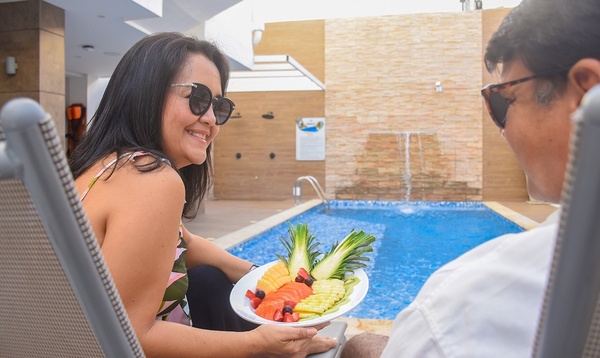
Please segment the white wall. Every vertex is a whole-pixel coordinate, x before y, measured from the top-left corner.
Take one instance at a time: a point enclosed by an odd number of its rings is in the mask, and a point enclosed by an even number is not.
[[[87,103],[88,123],[91,121],[89,121],[95,113],[97,109],[103,94],[108,84],[110,77],[100,77],[102,78],[88,76],[87,87],[88,92],[87,95]]]
[[[101,78],[90,76],[68,76],[66,79],[66,106],[77,103],[80,103],[87,107],[87,121],[89,125],[91,119],[98,107],[100,101],[110,78],[106,77]]]
[[[87,101],[87,81],[84,75],[79,77],[66,77],[66,99],[65,97],[66,106],[76,103],[81,103],[85,104]]]

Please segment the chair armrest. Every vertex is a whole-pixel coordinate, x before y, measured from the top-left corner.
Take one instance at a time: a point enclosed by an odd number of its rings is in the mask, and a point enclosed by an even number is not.
[[[327,337],[338,338],[339,345],[327,351],[322,353],[313,354],[306,356],[309,358],[334,358],[338,357],[341,352],[341,347],[346,343],[345,332],[347,327],[347,323],[342,321],[332,321],[330,325],[322,329],[318,333],[318,335]]]

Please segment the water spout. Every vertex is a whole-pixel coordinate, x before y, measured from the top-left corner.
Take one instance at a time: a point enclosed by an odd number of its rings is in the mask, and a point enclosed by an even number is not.
[[[420,168],[419,168],[421,191],[421,200],[423,201],[425,198],[424,178],[423,169],[424,165],[423,156],[423,151],[422,146],[421,135],[419,132],[418,137],[419,158],[419,162]]]
[[[425,196],[424,176],[423,169],[424,165],[423,152],[422,135],[434,135],[436,131],[404,131],[396,133],[398,137],[398,149],[400,153],[404,152],[404,172],[402,176],[406,188],[405,201],[410,201],[413,187],[413,168],[411,168],[410,143],[410,139],[412,135],[416,135],[418,143],[418,157],[419,163],[418,174],[418,178],[420,182],[421,196],[421,200],[424,200]],[[404,140],[404,146],[402,146],[402,140]]]
[[[410,140],[411,132],[404,132],[403,135],[405,143],[404,149],[405,155],[405,172],[403,176],[405,182],[406,188],[405,201],[410,201],[410,197],[412,186],[412,177],[410,163]],[[400,145],[400,140],[399,143]]]

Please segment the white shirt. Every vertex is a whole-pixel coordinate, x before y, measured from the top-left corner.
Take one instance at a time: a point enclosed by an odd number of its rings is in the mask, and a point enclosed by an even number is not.
[[[536,228],[521,233],[504,235],[476,247],[433,273],[424,285],[413,302],[396,317],[389,340],[381,357],[416,357],[420,358],[439,357],[474,357],[478,358],[493,357],[530,357],[536,332],[551,263],[558,227],[559,209]]]

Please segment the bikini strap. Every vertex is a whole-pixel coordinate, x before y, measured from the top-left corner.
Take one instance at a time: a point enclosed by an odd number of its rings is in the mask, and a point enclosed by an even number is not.
[[[132,152],[125,153],[114,159],[109,162],[106,166],[101,169],[88,185],[85,191],[82,193],[80,201],[83,201],[87,195],[89,191],[99,178],[113,165],[119,160],[124,159],[122,158],[128,157],[125,162],[126,163],[131,160],[135,160],[137,157],[151,154],[151,153],[140,151]]]

